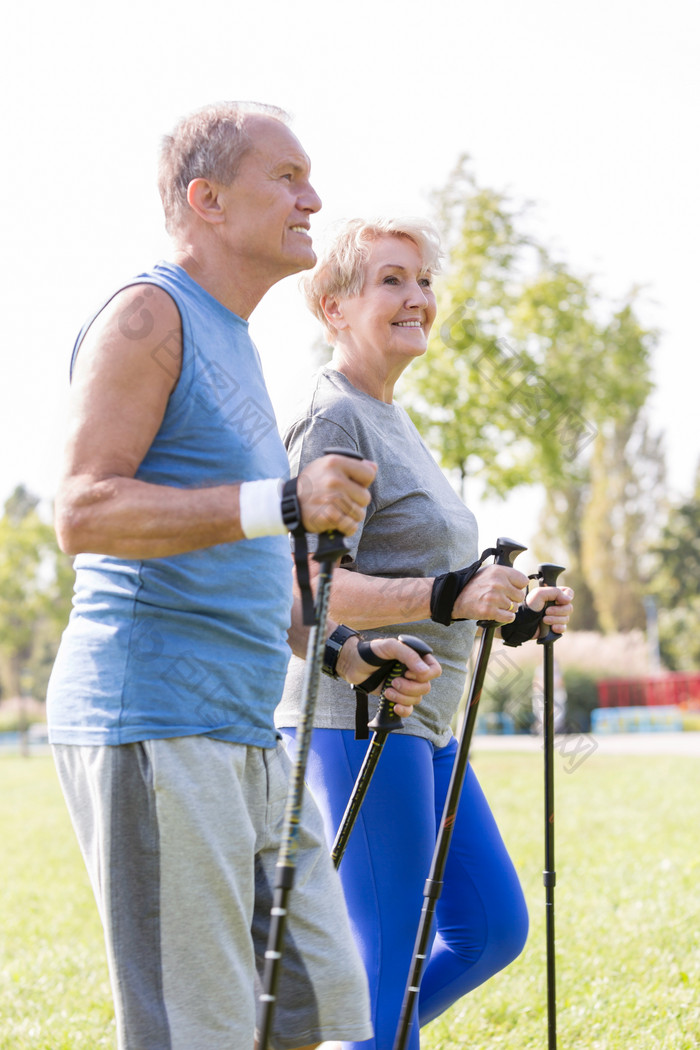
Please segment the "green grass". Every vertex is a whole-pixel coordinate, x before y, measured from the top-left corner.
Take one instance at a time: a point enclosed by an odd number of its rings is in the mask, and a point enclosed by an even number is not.
[[[684,1050],[700,1046],[700,765],[696,758],[591,756],[574,770],[565,757],[555,752],[555,902],[558,1047],[592,1050]],[[423,1031],[422,1050],[492,1049],[525,1050],[547,1047],[545,893],[542,877],[544,862],[543,755],[479,753],[477,738],[474,763],[522,879],[530,911],[531,930],[524,952],[510,967],[457,1004]]]
[[[0,1050],[73,1050],[115,1046],[113,1015],[101,927],[83,863],[62,798],[50,757],[1,757],[0,768],[2,868],[0,878]]]
[[[592,756],[578,766],[555,753],[556,807],[556,891],[558,1038],[559,1050],[683,1050],[700,1047],[700,764],[694,758]],[[89,885],[49,758],[0,758],[2,873],[0,880],[0,1050],[64,1050],[114,1047],[114,1027],[101,930]],[[547,1045],[543,865],[543,764],[541,754],[478,753],[478,739],[474,762],[522,878],[531,913],[531,933],[522,957],[423,1031],[422,1050],[545,1049]]]

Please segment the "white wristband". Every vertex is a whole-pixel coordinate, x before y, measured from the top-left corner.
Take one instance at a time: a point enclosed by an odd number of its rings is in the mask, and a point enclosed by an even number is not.
[[[282,479],[272,478],[241,483],[239,491],[239,515],[241,528],[246,538],[286,534],[288,530],[282,518],[281,499],[283,483]]]

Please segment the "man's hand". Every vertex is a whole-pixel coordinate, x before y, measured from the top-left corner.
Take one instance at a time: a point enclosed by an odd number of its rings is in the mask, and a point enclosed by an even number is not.
[[[481,567],[458,596],[453,607],[453,618],[494,621],[501,624],[510,623],[514,620],[515,610],[525,597],[529,578],[515,568],[497,565],[489,565]],[[553,591],[557,588],[546,588]]]
[[[370,501],[369,487],[376,476],[377,466],[372,461],[355,459],[347,456],[332,454],[312,461],[301,472],[298,479],[297,490],[304,525],[307,531],[317,533],[333,530],[337,530],[346,535],[351,535],[364,518],[366,509]]]
[[[407,667],[405,674],[395,679],[384,695],[387,699],[394,702],[396,714],[400,717],[410,717],[413,708],[430,689],[430,682],[442,673],[442,668],[433,655],[429,654],[422,658],[409,646],[393,638],[371,639],[371,646],[374,653],[386,660],[398,660]],[[378,669],[361,659],[358,653],[358,638],[352,637],[347,640],[340,651],[336,668],[339,675],[352,684],[358,684]]]

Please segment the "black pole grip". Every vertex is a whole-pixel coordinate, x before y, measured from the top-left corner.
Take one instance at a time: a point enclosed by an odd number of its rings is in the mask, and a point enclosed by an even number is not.
[[[547,563],[539,565],[538,572],[538,576],[544,586],[556,586],[558,577],[566,568],[557,564]]]
[[[496,545],[496,549],[495,564],[513,566],[515,560],[520,553],[524,552],[528,548],[517,542],[506,537],[498,537]]]
[[[314,560],[319,562],[323,561],[334,560],[347,551],[345,537],[337,530],[330,530],[319,535],[317,550],[314,555]],[[359,460],[364,458],[361,453],[352,449],[340,447],[332,447],[324,449],[324,455],[340,455]]]
[[[494,564],[513,567],[514,562],[518,555],[528,549],[524,545],[506,537],[499,537],[496,543]],[[482,628],[499,626],[496,621],[480,620],[476,624]]]
[[[542,563],[538,569],[538,577],[544,586],[556,586],[558,577],[565,569],[565,567],[551,563]],[[561,637],[561,634],[554,631],[550,628],[547,635],[538,639],[538,644],[551,643]],[[543,615],[547,608],[554,604],[552,600],[545,604]]]
[[[385,694],[386,689],[390,687],[395,678],[401,676],[406,669],[406,665],[397,660],[392,665],[382,687],[378,708],[375,716],[368,724],[368,728],[374,731],[388,732],[403,726],[403,720],[394,713],[394,702],[386,699]],[[400,634],[397,639],[410,647],[422,657],[432,653],[432,648],[420,639],[414,636]]]
[[[336,530],[330,530],[320,534],[318,538],[317,548],[313,556],[315,561],[319,562],[330,561],[334,561],[348,551],[344,535]]]

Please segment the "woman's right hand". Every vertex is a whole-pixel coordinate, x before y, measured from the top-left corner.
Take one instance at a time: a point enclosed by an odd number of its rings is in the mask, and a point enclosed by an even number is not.
[[[386,637],[371,639],[371,647],[375,655],[386,660],[397,660],[404,664],[406,668],[402,675],[393,679],[391,684],[385,691],[386,698],[395,703],[395,710],[399,717],[406,718],[412,714],[412,708],[419,703],[422,697],[430,691],[430,682],[442,673],[441,665],[431,653],[421,656],[411,646],[401,642],[398,638]],[[343,645],[338,656],[337,669],[339,675],[349,682],[356,684],[364,680],[371,673],[376,670],[376,666],[364,662],[358,654],[358,639],[352,636]]]
[[[482,566],[457,597],[453,607],[452,615],[454,619],[489,620],[501,624],[513,622],[518,605],[525,599],[528,583],[528,577],[513,567],[497,565]]]

